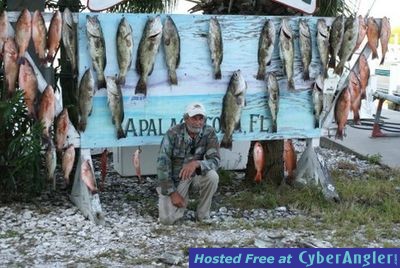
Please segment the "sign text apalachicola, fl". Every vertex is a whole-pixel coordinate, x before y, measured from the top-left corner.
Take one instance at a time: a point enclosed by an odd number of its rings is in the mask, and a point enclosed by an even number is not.
[[[127,137],[118,140],[107,102],[107,92],[105,88],[96,89],[93,99],[93,108],[85,132],[81,134],[81,148],[114,147],[159,144],[163,135],[170,126],[180,122],[186,105],[195,101],[200,101],[205,105],[207,112],[207,123],[215,127],[220,139],[222,136],[220,122],[223,98],[233,72],[239,68],[247,83],[246,105],[243,109],[241,117],[241,131],[236,131],[233,135],[233,140],[256,140],[316,137],[320,136],[320,129],[314,129],[313,106],[311,96],[311,84],[319,72],[320,65],[319,54],[313,37],[312,60],[310,70],[311,81],[303,81],[298,39],[298,18],[290,18],[289,22],[295,34],[294,45],[295,49],[294,80],[296,89],[293,93],[288,91],[286,78],[283,74],[281,61],[279,57],[278,34],[281,21],[281,17],[269,17],[275,24],[277,38],[271,63],[266,70],[275,74],[278,78],[280,89],[279,108],[276,133],[271,133],[271,115],[267,104],[268,98],[266,81],[257,80],[258,61],[257,57],[260,32],[268,16],[217,16],[221,26],[223,42],[223,60],[221,65],[222,79],[215,81],[207,38],[210,15],[171,15],[179,32],[181,44],[180,63],[177,73],[178,85],[169,85],[167,66],[162,43],[157,54],[153,71],[147,81],[147,97],[135,93],[135,88],[139,78],[135,66],[139,42],[147,19],[156,15],[140,14],[80,13],[78,33],[79,43],[79,79],[88,68],[93,68],[89,53],[86,32],[86,16],[97,15],[101,24],[105,40],[107,63],[104,71],[106,76],[114,76],[119,74],[116,47],[116,37],[118,24],[124,16],[132,26],[134,43],[132,63],[127,75],[125,84],[122,88],[125,115],[122,125]],[[317,18],[308,18],[312,36],[315,36]],[[163,23],[166,15],[160,15]]]

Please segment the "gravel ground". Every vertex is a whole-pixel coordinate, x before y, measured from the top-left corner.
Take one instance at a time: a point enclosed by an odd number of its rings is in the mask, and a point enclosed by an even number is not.
[[[76,207],[70,202],[66,191],[59,190],[46,192],[32,203],[17,203],[0,206],[0,267],[18,266],[51,267],[65,266],[74,267],[102,266],[107,267],[130,267],[135,266],[150,267],[170,265],[180,267],[188,267],[188,249],[194,247],[335,247],[332,243],[332,231],[327,231],[318,237],[313,232],[305,230],[267,229],[258,227],[244,228],[256,221],[271,221],[275,219],[297,217],[307,217],[300,211],[290,210],[285,207],[278,207],[272,210],[256,209],[242,211],[219,203],[212,213],[212,219],[208,224],[194,222],[194,211],[190,210],[186,213],[184,221],[174,226],[163,226],[157,222],[157,196],[155,190],[156,183],[155,178],[147,177],[141,185],[136,177],[122,178],[114,171],[110,171],[107,176],[105,191],[99,194],[106,221],[105,226],[98,226],[85,219]],[[355,176],[373,167],[367,162],[345,153],[333,150],[323,149],[323,154],[330,170],[339,168],[344,163],[351,163],[355,168],[349,171],[349,176]],[[366,247],[379,247],[384,245],[377,243],[366,242]],[[94,156],[94,164],[98,171],[99,158]],[[296,144],[296,150],[302,151],[304,145]],[[223,189],[219,189],[216,198],[223,193]],[[240,178],[242,174],[238,173],[236,177]]]

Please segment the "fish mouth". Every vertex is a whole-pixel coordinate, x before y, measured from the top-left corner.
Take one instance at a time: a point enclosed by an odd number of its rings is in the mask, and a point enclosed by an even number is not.
[[[150,35],[149,36],[150,39],[154,39],[162,33],[160,32],[155,33]]]

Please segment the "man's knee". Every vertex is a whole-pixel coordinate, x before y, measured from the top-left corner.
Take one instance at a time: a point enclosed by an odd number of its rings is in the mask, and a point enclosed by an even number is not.
[[[218,185],[219,181],[219,177],[218,173],[214,170],[211,170],[207,172],[206,176],[209,181],[209,183],[213,184],[214,185]]]

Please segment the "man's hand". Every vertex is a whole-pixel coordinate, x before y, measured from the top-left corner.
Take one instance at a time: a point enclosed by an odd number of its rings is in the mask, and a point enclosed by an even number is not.
[[[173,205],[179,208],[186,207],[186,203],[184,198],[176,191],[174,192],[170,195],[171,201]]]
[[[194,172],[195,172],[196,168],[200,167],[200,165],[199,161],[195,160],[193,160],[189,162],[185,164],[184,164],[179,174],[179,177],[184,180],[190,179]]]

